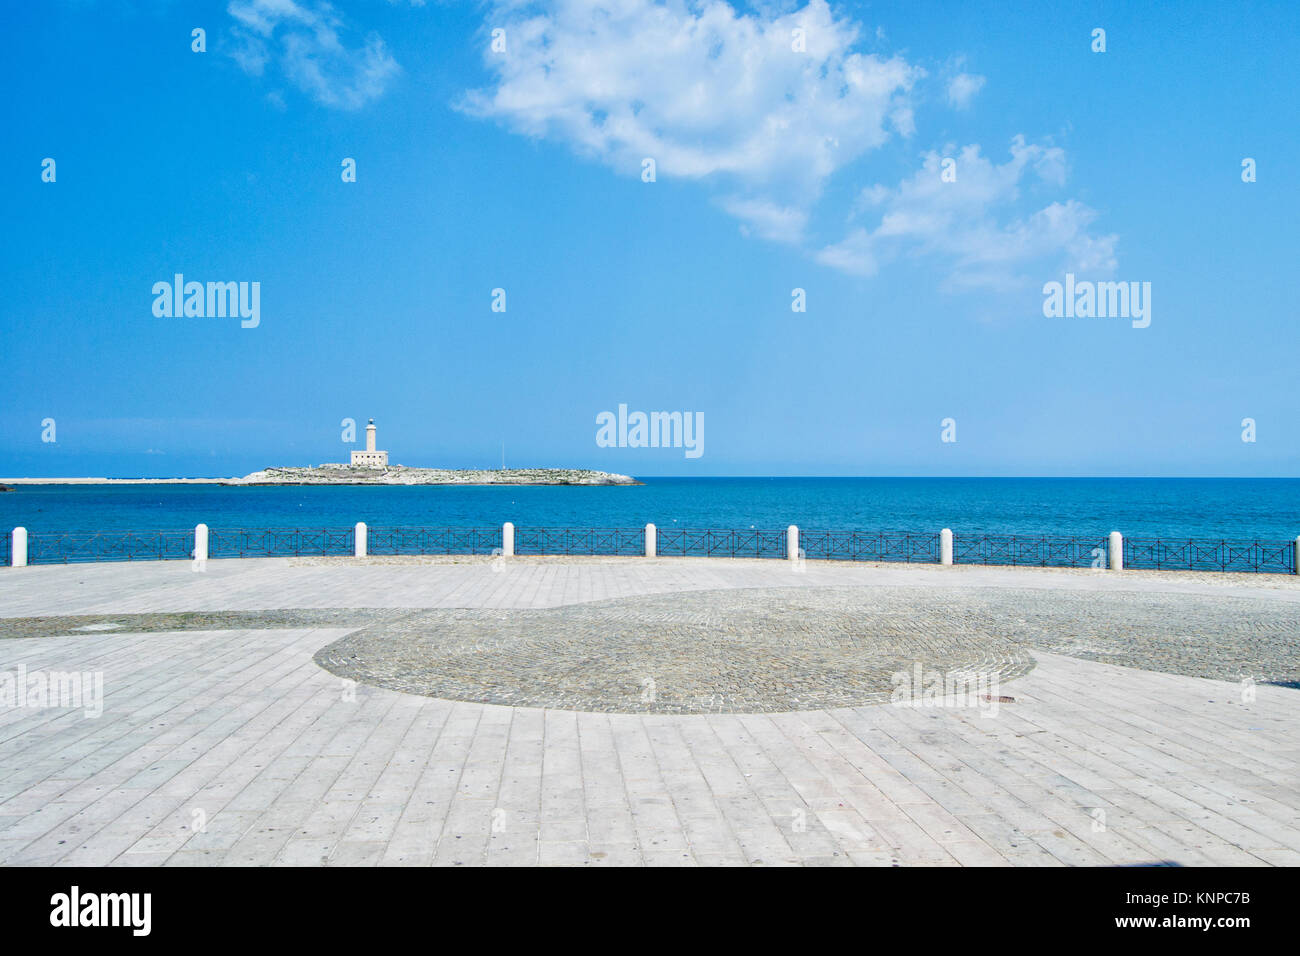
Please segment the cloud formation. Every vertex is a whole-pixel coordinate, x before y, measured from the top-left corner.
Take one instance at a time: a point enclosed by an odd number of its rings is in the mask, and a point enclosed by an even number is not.
[[[1029,214],[1017,208],[1022,183],[1063,187],[1067,167],[1062,149],[1013,139],[1010,160],[998,166],[981,155],[979,145],[966,146],[957,158],[958,181],[941,182],[939,152],[926,153],[921,170],[891,188],[880,184],[860,192],[851,225],[875,214],[878,223],[857,225],[837,243],[814,242],[808,235],[817,202],[831,177],[852,175],[859,162],[891,141],[906,141],[916,130],[913,91],[929,74],[903,57],[858,52],[859,39],[872,32],[833,12],[825,0],[811,0],[799,10],[767,3],[744,15],[723,0],[551,0],[498,0],[485,22],[484,59],[494,83],[467,93],[458,107],[526,136],[555,140],[630,177],[641,174],[643,158],[654,158],[657,178],[705,181],[714,189],[713,202],[737,220],[746,236],[808,246],[819,263],[860,276],[876,275],[883,263],[902,256],[942,255],[951,266],[949,287],[1013,285],[1016,270],[1038,257],[1059,256],[1078,269],[1112,269],[1116,237],[1089,235],[1097,213],[1076,200],[1055,201]],[[942,70],[948,106],[968,110],[986,79],[961,71],[960,55]]]
[[[985,77],[975,74],[961,73],[951,79],[948,85],[947,96],[949,104],[956,109],[963,110],[968,109],[976,94],[981,90],[985,83]]]
[[[1098,214],[1078,200],[1054,201],[1023,218],[1013,214],[1023,186],[1033,182],[1059,187],[1065,183],[1066,167],[1064,151],[1057,147],[1026,143],[1022,135],[1011,140],[1010,159],[1000,165],[983,156],[977,144],[947,154],[955,181],[944,181],[944,158],[937,152],[926,153],[921,169],[892,189],[877,184],[862,191],[855,206],[855,218],[872,218],[876,225],[855,227],[842,241],[822,248],[815,257],[822,263],[862,277],[876,274],[883,263],[902,256],[941,256],[951,266],[950,284],[957,287],[1007,288],[1019,282],[1017,270],[1033,262],[1055,258],[1062,265],[1085,273],[1109,272],[1115,268],[1116,235],[1094,237],[1087,231]]]
[[[885,142],[892,132],[911,133],[912,117],[906,94],[923,72],[897,56],[887,59],[852,51],[860,31],[851,21],[835,19],[825,0],[813,0],[802,10],[769,16],[743,15],[721,0],[661,5],[647,0],[558,0],[543,10],[530,4],[501,3],[496,7],[488,27],[504,30],[505,50],[484,55],[497,80],[492,87],[469,92],[461,107],[474,114],[497,119],[517,133],[566,141],[577,151],[627,173],[640,173],[642,158],[654,158],[659,176],[689,179],[724,178],[731,193],[721,204],[761,237],[798,239],[807,206],[830,174]]]
[[[340,36],[344,23],[327,2],[310,5],[290,0],[232,0],[226,8],[236,23],[231,27],[229,55],[250,75],[262,76],[270,62],[277,61],[286,79],[321,105],[350,111],[380,97],[401,68],[387,51],[382,38],[372,32],[356,46],[346,46]]]

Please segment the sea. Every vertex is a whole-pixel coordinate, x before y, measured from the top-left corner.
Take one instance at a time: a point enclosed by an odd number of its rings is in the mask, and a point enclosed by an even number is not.
[[[781,530],[793,523],[802,529],[933,533],[944,527],[962,533],[1100,536],[1116,529],[1128,536],[1276,541],[1293,540],[1300,532],[1300,479],[1182,478],[713,478],[644,478],[639,486],[292,486],[233,487],[214,485],[34,485],[0,493],[0,530],[23,525],[33,534],[114,530],[178,530],[204,523],[214,530],[346,529],[363,520],[372,528],[497,528],[507,520],[521,528],[638,528],[651,521],[663,529]]]

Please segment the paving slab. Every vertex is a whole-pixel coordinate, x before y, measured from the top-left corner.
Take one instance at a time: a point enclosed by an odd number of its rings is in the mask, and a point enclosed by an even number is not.
[[[328,610],[327,619],[163,628],[70,631],[0,640],[0,672],[102,674],[102,713],[56,701],[0,708],[0,863],[46,865],[1134,865],[1295,865],[1300,857],[1300,694],[1294,687],[1164,672],[1152,648],[1142,668],[1099,660],[1077,641],[1013,641],[1034,663],[1002,684],[1000,706],[911,707],[869,702],[769,712],[673,713],[516,706],[411,693],[341,677],[316,663],[321,650],[398,618],[373,615],[455,609],[501,613],[680,595],[707,611],[708,595],[744,589],[749,607],[790,606],[792,590],[804,589],[809,615],[838,594],[906,617],[910,592],[942,608],[978,601],[987,611],[1032,591],[1042,614],[1063,613],[1082,599],[1212,614],[1217,601],[1232,641],[1256,634],[1255,664],[1296,637],[1287,627],[1298,591],[1275,582],[1159,581],[1118,576],[998,569],[982,574],[835,566],[793,574],[779,562],[707,560],[541,562],[498,573],[488,562],[368,565],[271,561],[212,562],[210,578],[174,567],[101,565],[0,572],[0,613],[9,618]],[[1230,619],[1246,605],[1277,625],[1253,628]],[[348,604],[374,611],[349,621]]]

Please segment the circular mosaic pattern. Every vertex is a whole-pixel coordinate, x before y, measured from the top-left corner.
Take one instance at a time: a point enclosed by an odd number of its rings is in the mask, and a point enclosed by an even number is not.
[[[1033,657],[990,625],[963,616],[928,612],[928,592],[898,588],[906,597],[858,588],[785,588],[691,592],[611,600],[540,610],[429,610],[366,627],[317,652],[316,662],[337,675],[396,690],[453,700],[589,711],[688,713],[781,712],[886,702],[902,679],[913,683],[919,665],[923,685],[932,684],[935,675],[952,675],[984,691],[1031,670]]]

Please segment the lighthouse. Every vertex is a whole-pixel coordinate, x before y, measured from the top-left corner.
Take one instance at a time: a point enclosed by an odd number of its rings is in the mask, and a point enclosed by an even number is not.
[[[366,444],[365,451],[351,451],[351,463],[352,467],[377,468],[388,468],[388,452],[376,449],[377,430],[372,417],[366,428]]]

